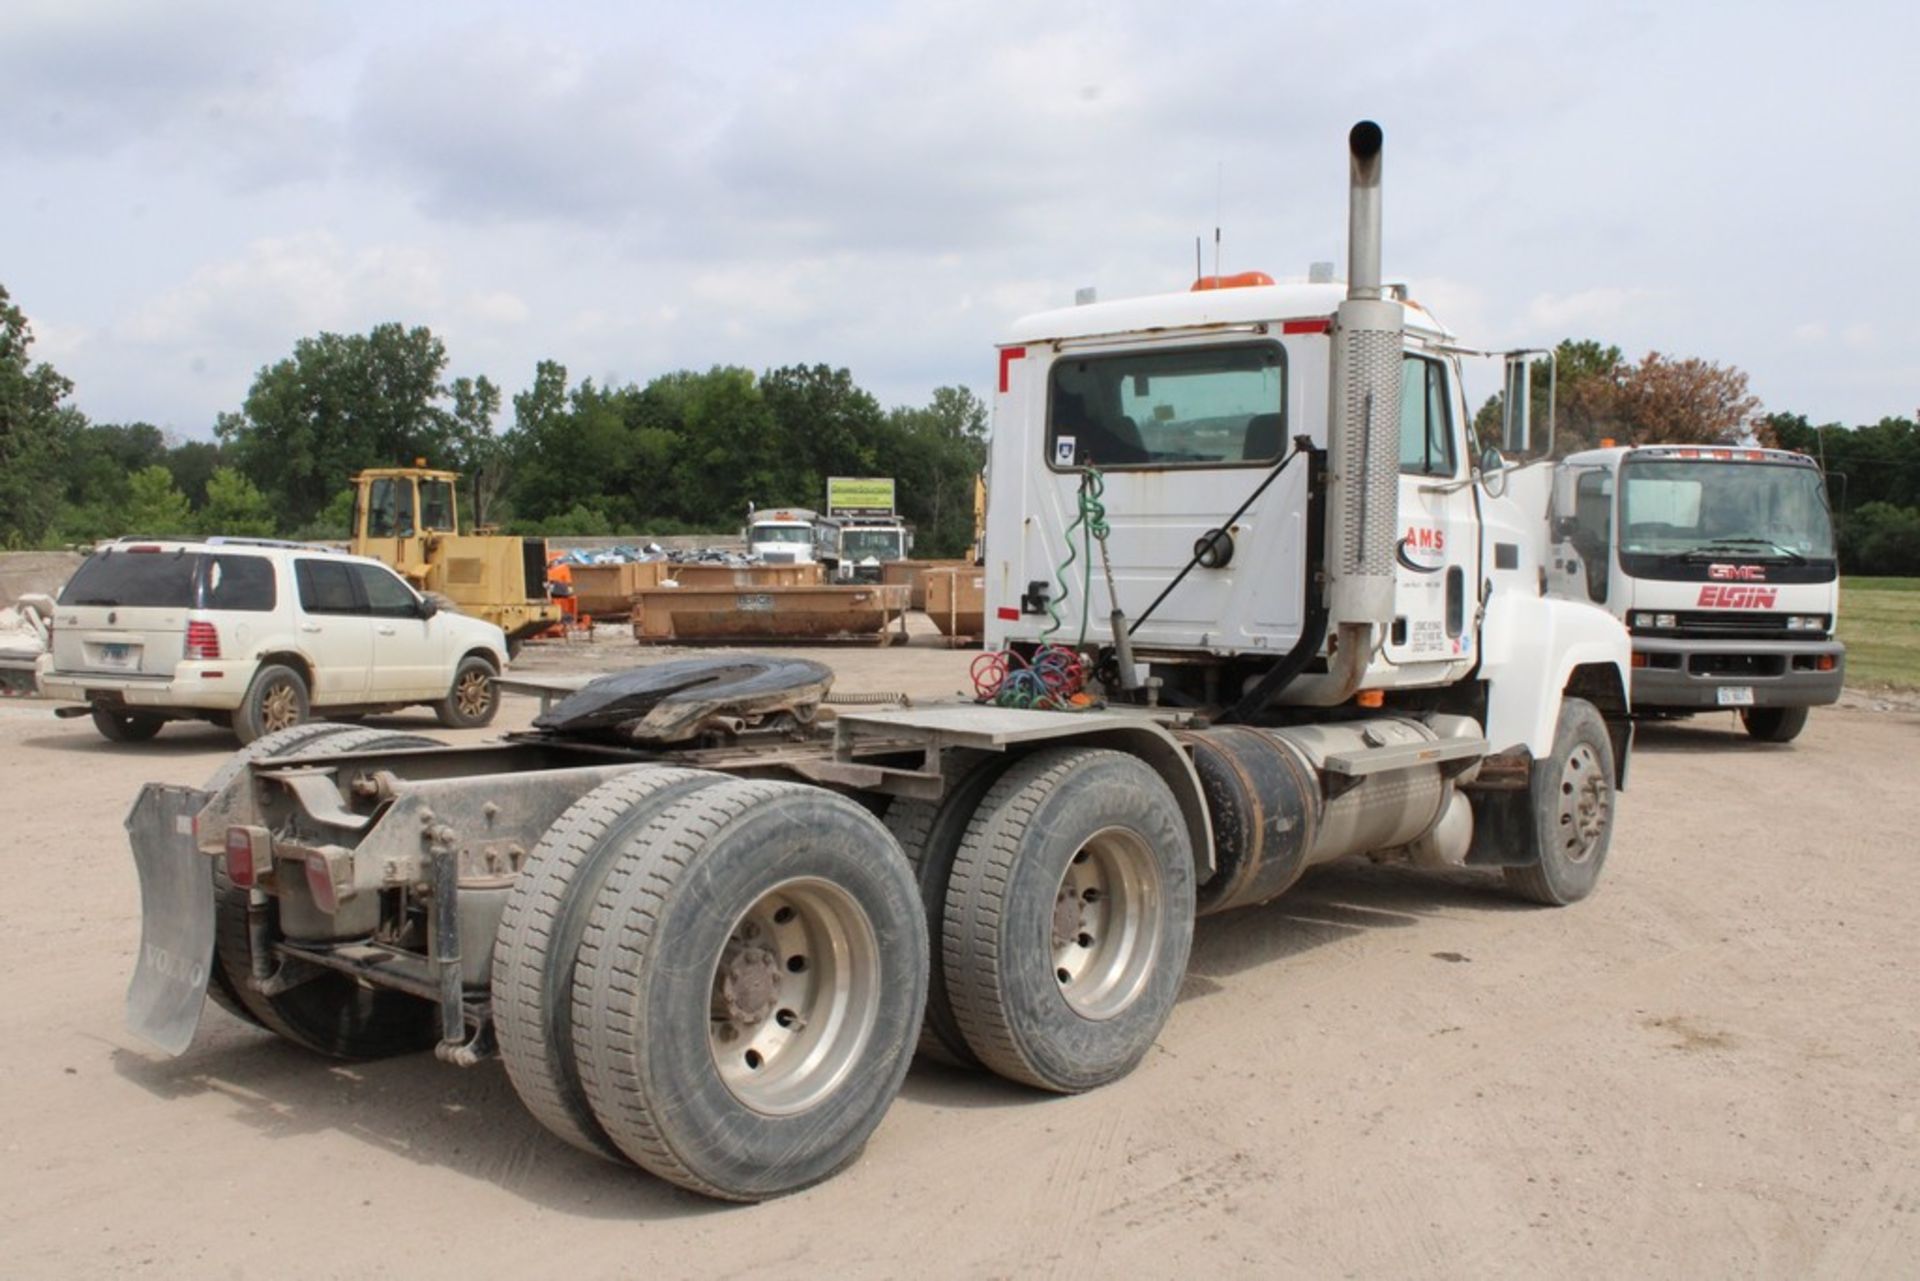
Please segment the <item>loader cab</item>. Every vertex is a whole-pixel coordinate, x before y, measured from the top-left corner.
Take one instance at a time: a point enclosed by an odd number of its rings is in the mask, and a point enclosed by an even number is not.
[[[354,477],[352,535],[355,540],[388,539],[408,539],[435,533],[456,533],[459,527],[454,473],[406,469],[381,469],[362,472]]]
[[[419,587],[426,585],[438,541],[458,535],[457,473],[417,468],[367,469],[354,477],[350,548],[353,553],[382,560]]]

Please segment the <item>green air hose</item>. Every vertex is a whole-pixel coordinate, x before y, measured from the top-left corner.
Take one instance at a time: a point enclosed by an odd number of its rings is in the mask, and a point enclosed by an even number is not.
[[[1075,518],[1063,534],[1067,555],[1057,568],[1056,574],[1060,590],[1058,601],[1050,599],[1046,602],[1052,624],[1041,633],[1043,640],[1065,625],[1058,606],[1071,598],[1073,593],[1069,572],[1076,560],[1081,561],[1081,614],[1078,644],[1085,644],[1089,616],[1092,545],[1095,539],[1104,542],[1110,532],[1105,509],[1101,501],[1104,491],[1104,478],[1097,468],[1089,466],[1082,471]],[[1085,554],[1074,544],[1075,529],[1080,531]]]

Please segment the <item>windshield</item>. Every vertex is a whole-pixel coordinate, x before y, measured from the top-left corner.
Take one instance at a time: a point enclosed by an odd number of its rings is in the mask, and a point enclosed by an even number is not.
[[[1260,343],[1235,346],[1135,352],[1061,360],[1053,366],[1049,399],[1047,459],[1053,467],[1218,466],[1277,460],[1284,443],[1284,352],[1277,343]]]
[[[812,542],[812,529],[807,526],[783,526],[757,525],[750,528],[749,545],[780,544],[791,544],[804,545]]]
[[[899,559],[902,554],[900,545],[901,531],[897,529],[874,529],[870,530],[846,530],[842,537],[842,555],[844,559],[859,561],[870,557],[882,561]]]
[[[1808,466],[1730,461],[1629,461],[1622,469],[1620,552],[1624,555],[1680,556],[1697,551],[1725,557],[1831,560],[1835,554],[1831,521],[1820,473]]]

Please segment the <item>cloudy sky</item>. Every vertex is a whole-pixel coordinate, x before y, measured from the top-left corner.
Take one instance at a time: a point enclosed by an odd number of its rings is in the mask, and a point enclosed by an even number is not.
[[[77,405],[97,421],[148,420],[191,439],[240,403],[254,374],[307,335],[395,321],[429,326],[448,343],[452,374],[488,374],[512,395],[545,357],[598,380],[642,382],[672,368],[841,364],[886,404],[918,403],[943,383],[987,389],[996,334],[1016,315],[1069,302],[1080,285],[1108,298],[1187,287],[1197,237],[1224,226],[1223,268],[1299,277],[1316,258],[1344,262],[1344,130],[1370,116],[1387,130],[1386,266],[1469,342],[1511,347],[1580,336],[1738,365],[1769,408],[1854,424],[1920,407],[1920,78],[1913,69],[1920,20],[1909,5],[1664,4],[1006,3],[1001,0],[773,3],[278,3],[273,0],[5,0],[0,28],[0,279],[36,325],[36,354],[75,380]]]

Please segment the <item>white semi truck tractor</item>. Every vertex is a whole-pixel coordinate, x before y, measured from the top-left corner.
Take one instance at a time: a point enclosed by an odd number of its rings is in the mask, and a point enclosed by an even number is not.
[[[524,1103],[562,1141],[718,1198],[754,1201],[823,1180],[855,1159],[895,1096],[915,1049],[1048,1092],[1079,1092],[1122,1080],[1159,1038],[1183,981],[1197,916],[1271,901],[1314,865],[1349,855],[1501,870],[1512,894],[1567,905],[1590,894],[1605,864],[1630,739],[1627,631],[1602,608],[1546,592],[1548,469],[1471,458],[1454,344],[1435,319],[1380,280],[1381,131],[1364,122],[1350,135],[1352,264],[1347,287],[1254,285],[1071,309],[1023,320],[1000,350],[985,572],[995,656],[983,655],[982,702],[908,707],[833,705],[830,669],[806,661],[735,654],[679,660],[594,679],[494,745],[452,748],[383,729],[303,724],[252,744],[200,788],[147,785],[127,820],[143,899],[143,939],[128,1001],[132,1029],[174,1054],[191,1041],[206,999],[318,1053],[358,1058],[427,1048],[456,1066],[498,1055]]]
[[[1737,446],[1655,445],[1588,450],[1567,456],[1556,469],[1552,527],[1555,543],[1549,570],[1552,590],[1602,605],[1626,623],[1633,637],[1632,705],[1637,718],[1672,718],[1719,710],[1738,712],[1748,734],[1761,741],[1786,742],[1800,734],[1811,707],[1835,703],[1844,680],[1845,648],[1836,637],[1839,574],[1825,479],[1815,460],[1794,452]]]

